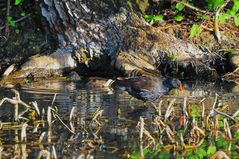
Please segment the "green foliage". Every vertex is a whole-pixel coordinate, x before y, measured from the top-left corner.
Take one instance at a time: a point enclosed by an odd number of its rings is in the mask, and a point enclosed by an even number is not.
[[[235,133],[235,139],[238,140],[239,140],[239,131]]]
[[[23,0],[15,0],[15,4],[14,2],[15,5],[19,5],[22,1]]]
[[[206,0],[207,4],[207,8],[211,10],[215,10],[224,3],[224,0]]]
[[[198,15],[197,18],[200,19],[209,20],[210,18],[210,16],[208,15]]]
[[[230,18],[230,15],[226,13],[222,12],[221,14],[220,12],[219,19],[219,23],[223,24],[227,23]]]
[[[239,6],[239,0],[234,0],[233,2],[233,6],[230,10],[229,8],[226,12],[221,12],[219,16],[219,21],[221,24],[225,24],[225,23],[229,22],[230,19],[233,18],[234,22],[235,25],[238,26],[239,26],[239,12],[238,14]]]
[[[198,108],[192,108],[192,109],[190,113],[192,117],[197,117],[199,112]]]
[[[156,22],[159,23],[163,22],[163,15],[145,15],[144,18],[150,25],[152,25]]]
[[[228,14],[233,15],[234,15],[238,12],[239,8],[239,0],[234,0],[233,3],[233,7],[229,10],[227,12]]]
[[[15,33],[18,34],[20,33],[20,29],[15,29]]]
[[[23,10],[20,14],[21,17],[22,15],[22,17],[26,16],[26,14]]]
[[[183,10],[185,6],[181,3],[177,3],[175,7],[178,11],[182,11]]]
[[[15,27],[15,22],[11,16],[9,16],[8,15],[7,20],[10,25],[10,26]]]
[[[201,33],[202,29],[200,25],[196,24],[193,24],[193,25],[190,30],[190,38],[196,37],[197,36]]]
[[[219,135],[217,140],[215,144],[217,148],[218,147],[220,149],[226,149],[228,144],[228,141],[225,140],[222,135]]]
[[[183,20],[185,18],[181,15],[176,15],[174,18],[175,21],[179,22]]]
[[[214,154],[215,154],[216,150],[217,150],[216,146],[209,146],[207,151],[207,155],[210,156]]]
[[[237,27],[239,26],[239,14],[235,14],[237,15],[234,15],[234,22]]]
[[[207,152],[202,148],[200,148],[196,150],[195,153],[198,157],[200,159],[202,159],[207,156]]]

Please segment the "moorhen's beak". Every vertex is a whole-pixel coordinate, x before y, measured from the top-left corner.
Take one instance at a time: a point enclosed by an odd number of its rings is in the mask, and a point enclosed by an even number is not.
[[[183,87],[181,83],[180,82],[179,89],[181,91],[183,91]]]

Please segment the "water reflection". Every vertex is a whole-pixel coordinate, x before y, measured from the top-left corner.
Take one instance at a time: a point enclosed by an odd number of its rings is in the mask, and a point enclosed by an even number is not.
[[[151,119],[155,113],[154,107],[145,107],[142,101],[133,98],[124,91],[116,90],[112,90],[102,87],[87,87],[84,82],[77,82],[47,81],[43,82],[31,84],[23,86],[19,89],[21,95],[21,99],[26,102],[37,101],[40,110],[44,109],[46,114],[47,106],[51,106],[55,93],[56,95],[53,105],[57,107],[60,114],[64,117],[68,117],[73,107],[77,109],[74,119],[74,125],[76,130],[76,134],[72,134],[63,126],[59,123],[55,124],[49,133],[49,129],[43,126],[38,127],[39,130],[36,134],[32,128],[28,128],[30,136],[25,143],[20,142],[21,130],[20,128],[16,130],[0,129],[0,135],[2,152],[17,156],[37,157],[40,152],[47,154],[56,151],[57,156],[74,157],[78,157],[83,154],[97,155],[97,158],[118,158],[123,156],[129,152],[129,147],[136,147],[138,143],[137,137],[136,124],[140,116],[142,116],[147,119]],[[233,84],[217,83],[209,83],[183,82],[185,91],[181,94],[168,95],[162,98],[166,104],[173,98],[177,98],[176,104],[182,105],[184,95],[189,97],[190,102],[202,100],[204,98],[209,98],[208,105],[212,106],[216,92],[220,95],[220,102],[225,103],[231,102],[229,109],[233,111],[237,110],[239,105],[239,100],[237,92],[238,86]],[[97,130],[97,123],[93,123],[96,125],[92,131],[97,132],[96,136],[83,129],[89,124],[88,120],[94,116],[95,112],[100,109],[103,110],[103,118],[99,121],[103,125],[103,129]],[[10,120],[13,121],[12,113],[14,112],[12,106],[6,104],[0,108],[0,121],[5,122]],[[43,132],[52,134],[50,139],[51,143],[47,143],[49,136],[43,137],[44,144],[39,145],[38,141]],[[12,97],[13,95],[9,90],[1,89],[0,98],[7,97]],[[89,137],[96,139],[97,143],[91,143],[93,148],[93,146],[97,147],[97,151],[92,151],[87,140]],[[85,145],[88,144],[87,148],[83,150],[81,145]],[[164,111],[167,109],[165,104],[162,109]],[[153,103],[159,103],[160,98]],[[101,139],[105,139],[100,145]]]

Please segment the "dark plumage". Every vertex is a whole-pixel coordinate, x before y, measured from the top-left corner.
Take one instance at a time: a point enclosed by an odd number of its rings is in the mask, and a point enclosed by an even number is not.
[[[162,80],[152,77],[131,77],[133,78],[118,79],[113,83],[112,84],[113,87],[121,89],[126,91],[131,95],[136,98],[145,101],[152,101],[168,93],[171,89],[176,88],[177,88],[180,90],[182,90],[182,86],[181,82],[177,79],[173,78],[169,78]]]

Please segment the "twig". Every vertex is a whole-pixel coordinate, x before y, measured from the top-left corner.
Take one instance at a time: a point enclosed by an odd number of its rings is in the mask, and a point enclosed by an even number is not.
[[[220,13],[224,8],[231,0],[226,0],[217,10],[215,14],[214,25],[214,33],[216,37],[219,44],[221,43],[221,36],[219,28],[219,15]]]
[[[7,10],[6,17],[8,18],[10,15],[10,10],[11,6],[10,8],[11,2],[11,0],[7,0]],[[8,19],[6,22],[6,27],[5,32],[7,36],[9,35],[8,33],[9,27],[8,29],[9,24],[8,23]],[[5,28],[4,26],[2,29],[1,27],[1,30]]]
[[[176,99],[172,99],[174,100],[170,100],[172,101],[170,102],[165,114],[165,118],[164,121],[166,121],[173,111],[174,109],[173,104],[175,103]]]
[[[22,125],[21,134],[21,142],[26,142],[27,138],[25,137],[27,136],[26,131],[28,125],[29,124],[25,123]]]
[[[31,14],[29,14],[25,16],[20,18],[15,21],[15,24],[26,19],[27,18],[31,16]],[[7,23],[7,24],[1,27],[0,26],[0,30],[3,30],[4,28],[9,26],[10,24]]]
[[[55,115],[60,122],[72,133],[75,134],[75,132],[68,127],[56,113]]]
[[[231,116],[225,113],[219,111],[215,109],[214,111],[218,114],[222,115],[223,116],[227,117],[232,120],[235,121],[235,119]]]
[[[223,119],[224,127],[224,129],[230,140],[231,138],[232,140],[232,137],[230,127],[227,121],[227,119]]]
[[[204,14],[210,13],[207,11],[203,10],[191,5],[190,4],[180,0],[172,0],[175,2],[181,3],[185,6],[189,8],[198,12],[200,12]]]
[[[215,112],[215,108],[217,103],[217,100],[219,95],[216,93],[216,96],[211,110],[208,116],[210,117],[214,116]]]
[[[55,116],[63,125],[64,126],[72,133],[75,134],[75,132],[68,127],[62,120],[56,112],[51,108],[51,109],[54,113]]]
[[[233,118],[237,116],[239,114],[239,110],[237,110],[232,116]]]

